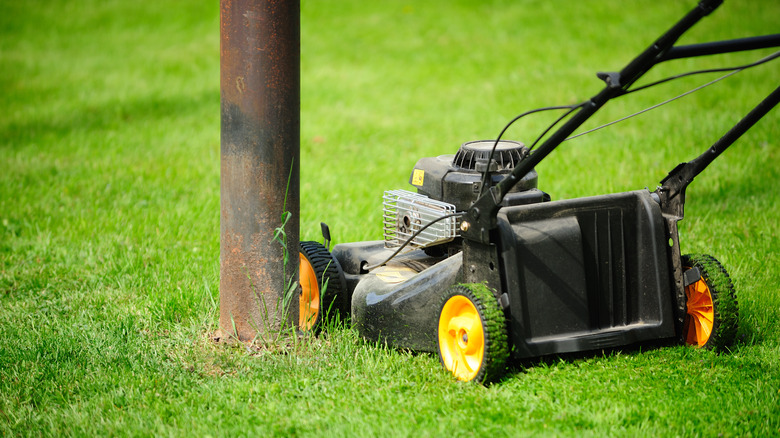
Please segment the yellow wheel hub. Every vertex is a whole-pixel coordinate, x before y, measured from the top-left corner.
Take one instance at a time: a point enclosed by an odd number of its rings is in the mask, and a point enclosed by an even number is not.
[[[686,287],[685,290],[687,298],[687,316],[685,321],[684,330],[685,342],[690,345],[701,347],[705,345],[709,339],[712,333],[714,325],[714,312],[712,295],[704,279],[700,280]]]
[[[303,254],[299,254],[300,260],[300,278],[301,292],[299,300],[299,328],[302,330],[311,330],[317,320],[320,304],[320,292],[317,277],[313,268],[309,262]]]
[[[439,345],[441,355],[445,368],[452,372],[459,380],[468,381],[476,377],[482,364],[485,352],[483,323],[475,306],[467,297],[460,295],[455,295],[448,300],[443,307],[440,316],[438,329]]]

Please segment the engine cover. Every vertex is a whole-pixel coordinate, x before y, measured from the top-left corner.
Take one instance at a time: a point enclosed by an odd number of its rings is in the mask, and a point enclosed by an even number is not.
[[[491,166],[491,184],[495,185],[508,174],[529,152],[522,142],[503,140],[499,142],[491,160],[487,161],[495,140],[484,140],[464,143],[456,154],[443,155],[436,157],[423,158],[418,161],[410,177],[409,183],[417,188],[418,193],[443,202],[453,204],[457,211],[466,211],[479,196],[483,172],[486,166]],[[536,171],[532,170],[521,179],[506,196],[502,205],[516,205],[548,201],[550,197],[537,189],[538,177]]]

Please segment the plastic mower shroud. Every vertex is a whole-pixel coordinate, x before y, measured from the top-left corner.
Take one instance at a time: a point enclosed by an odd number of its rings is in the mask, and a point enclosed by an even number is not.
[[[330,315],[348,316],[363,338],[397,347],[438,353],[444,367],[459,379],[484,382],[499,379],[508,360],[623,346],[644,341],[674,339],[697,347],[726,348],[736,336],[738,317],[736,296],[729,275],[716,259],[707,255],[681,255],[676,222],[682,219],[686,186],[711,162],[780,101],[779,87],[698,158],[675,167],[655,191],[642,190],[552,202],[537,186],[538,180],[534,167],[610,99],[626,94],[633,83],[654,65],[669,59],[780,46],[780,34],[676,47],[677,38],[722,2],[704,0],[620,72],[598,74],[607,83],[603,90],[582,104],[571,107],[571,116],[533,152],[519,142],[495,140],[464,143],[456,154],[419,159],[408,181],[418,193],[395,190],[384,193],[384,241],[338,244],[329,252],[330,235],[324,225],[325,245],[305,241],[301,247],[302,292],[300,303],[300,327],[318,331]]]

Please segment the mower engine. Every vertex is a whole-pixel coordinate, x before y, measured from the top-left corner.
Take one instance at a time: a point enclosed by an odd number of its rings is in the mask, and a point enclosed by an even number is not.
[[[465,142],[455,155],[445,155],[420,159],[415,166],[408,182],[417,188],[418,193],[429,197],[435,200],[449,203],[455,206],[456,211],[466,211],[480,195],[482,191],[482,178],[486,169],[491,173],[491,186],[496,184],[513,170],[518,163],[528,155],[528,149],[522,142],[502,140],[498,142],[491,160],[489,156],[496,141],[488,140]],[[513,188],[504,200],[504,206],[534,203],[549,199],[545,194],[537,189],[538,175],[533,169]]]
[[[446,215],[466,211],[481,194],[483,174],[487,169],[490,173],[490,183],[494,185],[512,171],[517,164],[528,155],[528,148],[521,142],[504,140],[499,142],[484,140],[464,143],[456,153],[419,159],[410,176],[409,183],[417,188],[417,193],[401,190],[385,191],[384,198],[383,228],[386,249],[400,246],[415,234],[420,233],[407,244],[413,247],[426,249],[426,254],[451,255],[460,251],[459,230],[460,220],[454,216],[432,224],[423,230],[432,221]],[[536,171],[530,171],[504,199],[503,206],[530,204],[550,200],[547,194],[537,189],[538,176]],[[495,144],[492,160],[488,158]]]

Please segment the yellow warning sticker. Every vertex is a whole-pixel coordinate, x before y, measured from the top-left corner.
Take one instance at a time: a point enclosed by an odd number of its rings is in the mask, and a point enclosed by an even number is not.
[[[424,170],[418,169],[414,169],[412,177],[412,185],[418,186],[422,186],[424,181],[424,177],[425,173]]]

